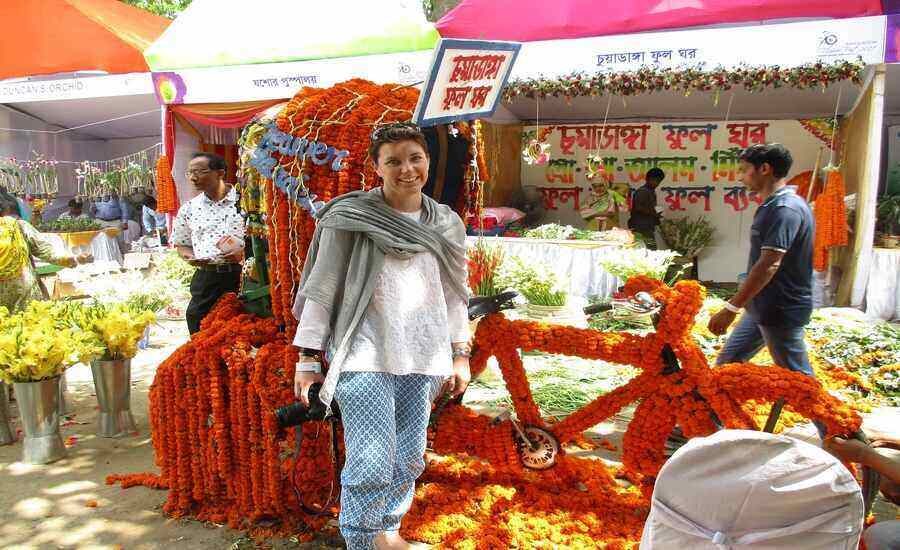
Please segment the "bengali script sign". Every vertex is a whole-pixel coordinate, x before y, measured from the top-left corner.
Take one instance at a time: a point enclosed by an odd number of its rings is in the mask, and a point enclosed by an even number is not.
[[[560,148],[562,153],[568,155],[575,154],[574,145],[583,150],[615,150],[624,149],[636,151],[644,151],[647,147],[647,139],[651,126],[645,125],[632,125],[556,126],[560,133]]]
[[[613,183],[628,184],[632,191],[645,183],[647,172],[656,167],[664,172],[663,186],[658,189],[660,204],[675,215],[695,210],[705,212],[740,213],[760,204],[759,195],[744,188],[741,183],[741,155],[743,147],[770,141],[769,131],[774,125],[780,129],[775,133],[776,140],[783,139],[786,122],[737,121],[729,123],[699,122],[623,124],[567,124],[541,127],[542,139],[549,143],[552,156],[544,165],[526,168],[537,177],[532,184],[539,191],[547,210],[577,209],[582,196],[608,177]],[[808,138],[808,145],[814,147],[817,143],[797,121],[790,121],[797,126],[794,139]],[[461,78],[477,68],[465,67]]]
[[[566,203],[571,200],[572,206],[574,210],[580,210],[580,198],[581,188],[577,187],[537,187],[537,191],[541,194],[546,210],[558,210],[557,200],[561,203]]]
[[[413,121],[423,127],[455,121],[487,117],[494,113],[520,47],[519,43],[473,40],[442,39],[436,47],[429,76],[416,108]]]

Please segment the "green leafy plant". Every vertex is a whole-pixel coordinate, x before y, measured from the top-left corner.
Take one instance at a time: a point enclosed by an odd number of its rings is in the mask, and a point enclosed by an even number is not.
[[[680,255],[676,252],[667,250],[658,251],[643,249],[623,249],[609,255],[601,261],[601,267],[606,271],[624,282],[633,276],[643,275],[663,281],[674,259]]]
[[[103,226],[94,220],[85,218],[77,218],[75,219],[58,219],[42,223],[37,227],[41,232],[54,233],[61,233],[87,231],[101,230]]]
[[[567,225],[565,226],[553,223],[532,228],[525,231],[522,236],[525,238],[551,240],[567,240],[572,238],[575,233],[575,228]]]
[[[601,232],[576,228],[572,226],[552,223],[542,225],[531,229],[525,230],[522,234],[523,238],[550,240],[598,240],[601,236]]]
[[[871,323],[843,318],[836,318],[817,311],[806,329],[808,338],[817,343],[816,352],[821,358],[834,365],[844,366],[857,374],[868,383],[893,406],[900,406],[900,373],[895,366],[900,363],[900,327],[886,322]],[[867,356],[878,360],[862,360]]]
[[[501,288],[512,288],[521,294],[530,304],[542,306],[565,306],[567,302],[567,291],[563,288],[559,278],[550,267],[538,262],[531,262],[527,264],[518,257],[512,256],[503,263],[498,273],[498,283]]]
[[[894,195],[885,197],[878,201],[877,210],[877,220],[883,232],[892,235],[896,235],[900,234],[900,195]]]
[[[190,4],[192,0],[122,0],[123,2],[161,16],[171,19],[175,19],[180,12],[187,8]]]
[[[712,243],[715,230],[709,221],[701,217],[694,220],[687,217],[682,217],[675,219],[663,219],[660,225],[660,230],[665,241],[669,247],[685,257],[690,258],[696,257],[702,249],[706,248]]]
[[[177,252],[170,252],[156,263],[156,271],[161,277],[178,282],[182,286],[187,287],[190,283],[196,268],[187,263],[178,256]]]

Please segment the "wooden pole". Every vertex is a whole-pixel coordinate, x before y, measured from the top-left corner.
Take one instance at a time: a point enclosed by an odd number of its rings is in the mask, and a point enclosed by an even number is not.
[[[856,216],[856,229],[852,242],[851,256],[840,282],[835,302],[838,305],[846,305],[857,306],[862,300],[870,272],[876,216],[876,206],[882,148],[886,69],[884,64],[877,66],[870,86],[862,93],[871,95],[871,102],[864,153],[865,159],[858,182]]]
[[[812,203],[813,189],[815,188],[817,181],[817,174],[820,166],[822,154],[822,150],[821,146],[818,150],[816,159],[812,173],[810,183],[808,188],[807,193],[806,199],[808,203]]]

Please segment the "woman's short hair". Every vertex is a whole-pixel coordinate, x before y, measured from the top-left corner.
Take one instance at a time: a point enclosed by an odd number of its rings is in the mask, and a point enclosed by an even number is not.
[[[373,162],[377,164],[378,160],[378,156],[381,146],[388,143],[396,143],[404,141],[414,141],[420,145],[427,155],[428,153],[428,147],[423,133],[418,126],[410,122],[396,122],[379,126],[371,133],[371,143],[369,149],[369,155]]]

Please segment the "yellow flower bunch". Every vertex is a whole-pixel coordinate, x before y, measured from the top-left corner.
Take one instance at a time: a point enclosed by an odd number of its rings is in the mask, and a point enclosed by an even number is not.
[[[91,336],[73,327],[67,326],[58,315],[62,311],[49,302],[36,302],[31,303],[24,311],[11,316],[5,308],[0,308],[0,379],[7,383],[22,382],[34,382],[59,376],[66,368],[80,362],[86,362],[102,351]]]
[[[155,316],[152,312],[140,310],[123,303],[108,304],[96,303],[89,306],[83,306],[71,308],[69,317],[74,325],[81,328],[95,343],[100,350],[99,358],[103,360],[120,360],[132,358],[137,354],[137,346],[147,326],[155,321]]]

